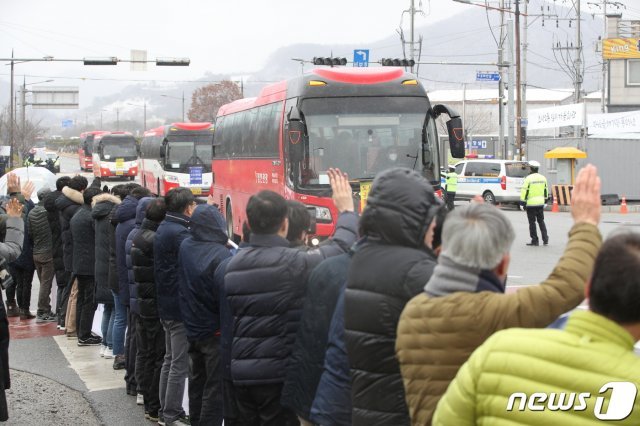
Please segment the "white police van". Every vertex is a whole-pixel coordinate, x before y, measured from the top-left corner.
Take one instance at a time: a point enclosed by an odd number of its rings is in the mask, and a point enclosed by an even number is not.
[[[523,161],[488,159],[474,159],[459,162],[455,164],[455,170],[458,175],[458,182],[456,196],[456,200],[470,200],[479,194],[488,203],[494,204],[499,203],[512,203],[517,205],[520,200],[520,193],[524,182],[524,178],[529,175],[531,171],[528,163]]]

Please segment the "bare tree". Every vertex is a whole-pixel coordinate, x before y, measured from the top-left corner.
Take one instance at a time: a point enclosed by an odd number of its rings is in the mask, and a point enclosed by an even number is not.
[[[241,98],[242,97],[240,89],[236,83],[227,80],[219,83],[207,85],[197,89],[193,92],[192,97],[191,107],[188,113],[189,120],[193,122],[214,122],[218,109],[225,104]]]

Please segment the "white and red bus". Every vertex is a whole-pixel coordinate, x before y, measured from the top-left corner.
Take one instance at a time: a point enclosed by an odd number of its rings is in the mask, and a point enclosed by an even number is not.
[[[90,131],[81,133],[79,142],[78,155],[79,160],[80,170],[85,171],[92,171],[93,165],[93,141],[95,136],[106,132],[102,131]]]
[[[190,188],[194,195],[201,196],[208,196],[212,180],[211,168],[213,135],[214,129],[212,123],[174,123],[146,131],[140,147],[140,173],[143,186],[158,195],[164,195],[171,189],[179,186]]]
[[[128,178],[133,181],[138,173],[138,148],[136,140],[130,132],[105,132],[94,136],[93,144],[93,168],[94,176],[104,178]]]
[[[333,234],[337,212],[332,201],[327,169],[333,166],[348,173],[355,195],[363,206],[372,181],[376,174],[389,167],[404,166],[418,171],[431,182],[436,190],[440,190],[440,174],[436,118],[442,113],[449,115],[448,128],[452,155],[457,158],[465,156],[461,121],[458,115],[444,105],[431,105],[424,88],[414,75],[406,73],[400,68],[327,68],[317,69],[296,78],[266,86],[256,98],[242,99],[220,107],[217,115],[212,166],[214,181],[211,190],[226,219],[230,237],[238,239],[246,216],[245,209],[250,196],[263,189],[273,190],[288,199],[296,199],[315,209],[317,236],[324,237]]]

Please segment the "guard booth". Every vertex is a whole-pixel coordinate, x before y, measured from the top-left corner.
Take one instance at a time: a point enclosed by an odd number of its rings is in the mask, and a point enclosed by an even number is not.
[[[571,194],[575,180],[576,159],[581,158],[587,158],[587,153],[574,147],[558,147],[544,153],[545,159],[556,159],[557,180],[557,184],[552,186],[552,195],[559,205],[571,205]]]

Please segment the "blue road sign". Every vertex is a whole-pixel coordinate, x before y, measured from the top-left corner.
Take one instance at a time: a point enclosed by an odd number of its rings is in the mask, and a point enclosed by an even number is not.
[[[476,76],[476,81],[500,81],[500,76],[499,72],[483,71],[477,71]]]
[[[61,127],[64,128],[72,128],[73,126],[73,120],[69,119],[65,119],[67,120],[62,120]]]
[[[353,66],[356,67],[368,67],[369,59],[369,50],[367,49],[355,49],[354,51],[353,62]]]

